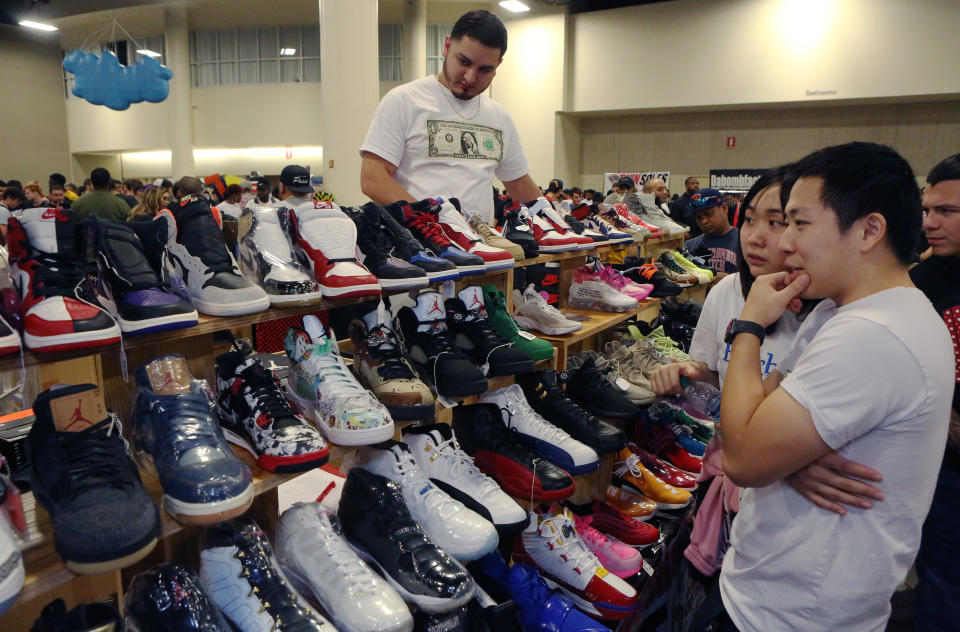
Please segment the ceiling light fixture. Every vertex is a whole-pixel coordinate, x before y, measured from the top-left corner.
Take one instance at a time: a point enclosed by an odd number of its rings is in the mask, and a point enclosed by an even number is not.
[[[280,55],[283,56],[292,56],[296,54],[297,50],[298,49],[292,48],[281,48],[280,51]]]
[[[512,12],[526,12],[530,10],[530,7],[523,3],[518,0],[504,0],[498,3],[503,8]]]
[[[19,25],[26,27],[44,31],[56,31],[59,29],[57,27],[52,25],[40,23],[29,20],[19,20]]]
[[[155,58],[163,56],[159,53],[148,49],[138,49],[136,52],[141,55]]]

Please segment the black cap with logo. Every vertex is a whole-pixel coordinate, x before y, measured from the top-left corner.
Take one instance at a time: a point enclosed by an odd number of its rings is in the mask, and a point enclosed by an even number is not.
[[[297,165],[288,165],[281,171],[281,181],[287,189],[294,193],[301,194],[308,194],[313,192],[313,188],[310,181],[310,174],[308,170],[301,166]]]

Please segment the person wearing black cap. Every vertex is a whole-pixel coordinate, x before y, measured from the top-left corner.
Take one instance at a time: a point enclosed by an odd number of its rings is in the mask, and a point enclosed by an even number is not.
[[[551,202],[556,203],[563,199],[563,181],[557,178],[553,178],[549,183],[545,195]]]
[[[314,190],[311,184],[309,171],[305,168],[299,165],[288,165],[282,170],[279,187],[279,197],[289,208],[295,208],[301,204],[310,201]]]

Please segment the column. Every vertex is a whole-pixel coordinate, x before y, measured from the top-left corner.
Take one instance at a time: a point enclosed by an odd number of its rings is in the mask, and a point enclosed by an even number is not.
[[[425,76],[426,72],[426,0],[406,0],[403,30],[403,81],[408,82]]]
[[[170,106],[168,107],[169,137],[171,152],[171,174],[174,180],[187,175],[196,175],[193,152],[193,122],[190,75],[189,42],[189,25],[186,5],[179,4],[170,6],[164,9],[165,25],[164,31],[166,52],[165,63],[173,72],[168,99]]]
[[[360,149],[379,99],[378,52],[378,0],[319,0],[321,48],[321,95],[318,114],[320,120],[324,162],[324,188],[335,196],[338,203],[351,205],[364,203],[365,199],[360,188]]]

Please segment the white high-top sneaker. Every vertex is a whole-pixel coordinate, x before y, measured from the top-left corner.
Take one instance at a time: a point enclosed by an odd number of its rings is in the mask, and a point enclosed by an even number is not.
[[[480,398],[481,403],[496,404],[500,410],[503,422],[507,427],[517,431],[521,436],[532,444],[532,449],[552,463],[573,475],[585,474],[596,470],[599,466],[598,455],[594,450],[574,439],[564,431],[550,423],[532,409],[519,385],[513,384],[506,387],[484,393]]]
[[[403,432],[403,438],[420,468],[434,484],[475,512],[492,522],[501,534],[512,533],[526,526],[528,518],[524,509],[500,488],[494,480],[480,471],[475,465],[472,458],[461,449],[450,425],[441,423],[406,427]]]
[[[316,599],[340,629],[347,631],[394,632],[410,632],[413,628],[412,616],[400,595],[356,554],[344,537],[337,517],[323,508],[319,503],[296,503],[281,515],[276,540],[276,556],[285,575],[297,590]]]
[[[294,260],[292,244],[281,226],[277,208],[260,206],[248,206],[243,212],[243,217],[249,217],[252,226],[240,240],[238,247],[240,268],[246,276],[260,285],[268,295],[272,305],[319,300],[323,295],[318,285],[301,265]]]
[[[522,294],[518,289],[514,289],[514,313],[517,324],[524,328],[537,330],[549,335],[562,335],[578,331],[583,327],[582,323],[568,319],[558,310],[547,302],[535,289],[531,283]]]
[[[297,256],[301,263],[312,271],[324,295],[330,297],[378,296],[381,291],[378,279],[357,260],[356,225],[332,202],[307,202],[293,209],[293,220],[292,232]]]
[[[391,441],[363,448],[358,455],[358,466],[401,484],[404,500],[411,515],[421,526],[433,542],[460,562],[474,561],[495,550],[499,540],[494,525],[466,507],[433,484],[414,459],[408,446],[402,442]]]

